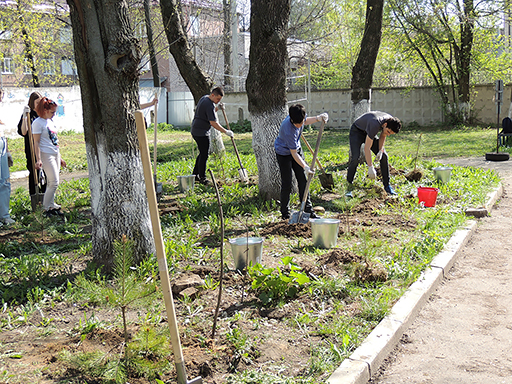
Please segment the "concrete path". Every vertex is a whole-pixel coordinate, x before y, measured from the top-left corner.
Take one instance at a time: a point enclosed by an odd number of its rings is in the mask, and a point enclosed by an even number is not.
[[[399,343],[370,382],[376,384],[432,384],[451,383],[479,384],[512,383],[512,287],[512,199],[508,192],[512,187],[512,160],[504,162],[488,162],[482,159],[449,159],[446,163],[465,166],[469,165],[497,170],[503,178],[503,195],[488,217],[480,219],[468,242],[459,250],[455,263],[404,334]]]

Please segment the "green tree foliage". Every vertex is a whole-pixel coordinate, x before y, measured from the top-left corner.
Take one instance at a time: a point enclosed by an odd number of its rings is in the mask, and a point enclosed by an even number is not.
[[[44,85],[67,84],[76,83],[76,71],[73,58],[72,37],[71,29],[68,20],[68,12],[59,5],[36,0],[17,0],[10,2],[3,0],[0,4],[0,57],[2,64],[2,73],[13,76],[15,85],[38,87]]]

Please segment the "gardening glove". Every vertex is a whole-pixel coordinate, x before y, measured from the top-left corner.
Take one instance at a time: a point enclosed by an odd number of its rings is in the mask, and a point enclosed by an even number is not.
[[[308,175],[314,175],[314,170],[312,170],[307,164],[304,168],[304,170],[307,176]]]
[[[12,154],[9,152],[7,152],[8,167],[12,167],[13,165],[13,161]]]
[[[329,118],[327,113],[323,113],[318,116],[317,117],[319,121],[323,120],[326,124],[328,122]]]
[[[376,155],[376,160],[379,161],[381,160],[383,155],[385,151],[384,152],[384,148],[382,148]]]
[[[218,109],[223,110],[224,110],[224,104],[221,102],[219,102],[217,106],[218,106]]]
[[[234,137],[234,132],[231,130],[226,130],[226,135],[232,138]]]
[[[30,113],[30,111],[31,111],[29,106],[27,105],[28,106],[24,106],[23,112],[23,116],[24,115],[28,113]]]
[[[375,179],[376,177],[376,172],[374,167],[372,166],[374,165],[369,165],[368,168],[368,178],[371,179]]]

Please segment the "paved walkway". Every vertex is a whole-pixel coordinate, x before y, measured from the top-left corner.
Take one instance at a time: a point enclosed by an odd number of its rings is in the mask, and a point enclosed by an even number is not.
[[[459,250],[457,259],[437,289],[404,334],[399,343],[371,382],[375,384],[436,384],[447,383],[481,384],[512,383],[512,267],[512,197],[508,193],[512,188],[512,160],[504,162],[488,162],[482,159],[448,159],[447,163],[465,166],[469,165],[497,170],[503,178],[503,196],[491,212],[491,216],[480,219],[476,228],[466,245]]]

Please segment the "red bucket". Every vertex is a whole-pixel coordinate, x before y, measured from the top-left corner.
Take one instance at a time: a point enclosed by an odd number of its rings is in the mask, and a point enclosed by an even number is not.
[[[438,188],[426,187],[418,187],[417,191],[418,195],[418,203],[425,207],[433,207],[435,206],[438,193],[439,189]]]

